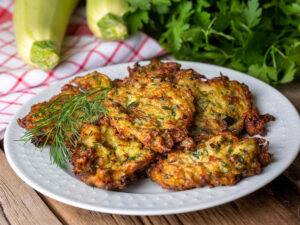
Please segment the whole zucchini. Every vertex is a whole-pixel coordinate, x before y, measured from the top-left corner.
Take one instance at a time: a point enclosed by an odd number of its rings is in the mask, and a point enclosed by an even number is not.
[[[59,55],[63,39],[70,17],[78,2],[78,0],[15,0],[14,13],[14,25],[17,43],[18,53],[23,60],[30,65],[45,70],[50,70],[58,64],[60,57]]]
[[[127,0],[87,0],[86,12],[88,25],[90,29],[96,37],[101,38],[107,40],[123,40],[127,38],[128,34],[127,26],[121,17],[128,11],[128,7]]]

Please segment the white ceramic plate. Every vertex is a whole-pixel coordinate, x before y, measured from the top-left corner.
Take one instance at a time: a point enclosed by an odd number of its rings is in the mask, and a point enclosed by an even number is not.
[[[27,114],[33,104],[47,100],[53,95],[59,92],[60,88],[67,80],[57,83],[34,97],[21,108],[7,128],[4,140],[4,145],[7,159],[14,170],[26,183],[41,193],[59,201],[78,207],[86,209],[109,213],[133,215],[156,215],[188,212],[208,208],[232,201],[248,194],[264,186],[283,172],[294,160],[299,150],[300,144],[300,121],[299,116],[293,105],[278,91],[265,83],[247,75],[236,71],[217,66],[202,63],[180,62],[183,68],[192,68],[208,77],[218,76],[221,72],[233,79],[246,83],[249,87],[255,99],[255,103],[259,108],[261,113],[270,113],[276,117],[276,121],[268,123],[269,133],[265,138],[271,142],[269,150],[273,156],[273,162],[266,167],[261,174],[244,179],[235,186],[230,187],[200,188],[177,192],[164,190],[158,185],[147,179],[142,180],[121,191],[106,191],[88,186],[75,177],[71,172],[71,167],[62,169],[50,164],[48,149],[41,152],[30,143],[26,144],[16,141],[24,134],[24,130],[17,125],[17,118],[21,118]],[[132,63],[99,68],[97,71],[108,75],[111,79],[124,78],[128,74],[126,69],[128,65],[132,66]],[[84,75],[88,72],[77,75]]]

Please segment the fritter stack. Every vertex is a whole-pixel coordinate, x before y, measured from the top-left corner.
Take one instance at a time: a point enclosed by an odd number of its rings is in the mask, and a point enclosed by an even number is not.
[[[260,173],[262,167],[270,162],[272,156],[268,152],[268,142],[261,138],[251,138],[241,137],[245,132],[251,136],[258,134],[264,136],[266,133],[265,124],[275,118],[271,114],[260,115],[258,110],[254,105],[252,96],[247,86],[236,81],[231,81],[225,76],[208,79],[191,69],[182,69],[180,64],[171,62],[163,63],[155,59],[145,66],[140,66],[137,62],[133,68],[128,68],[130,75],[123,80],[116,80],[111,83],[105,75],[94,72],[84,77],[77,78],[62,88],[62,94],[67,91],[75,94],[79,90],[87,90],[93,87],[112,87],[102,105],[108,110],[106,115],[102,115],[92,123],[84,123],[79,125],[81,134],[75,145],[69,145],[74,174],[86,183],[93,186],[106,189],[123,189],[128,185],[146,174],[164,188],[175,190],[183,190],[195,187],[227,185],[235,185],[241,178]],[[34,121],[43,117],[43,112],[36,119],[36,112],[47,102],[35,105],[27,116],[19,120],[20,125],[29,130],[34,125]],[[45,142],[37,136],[38,142]],[[49,101],[55,101],[55,96]]]

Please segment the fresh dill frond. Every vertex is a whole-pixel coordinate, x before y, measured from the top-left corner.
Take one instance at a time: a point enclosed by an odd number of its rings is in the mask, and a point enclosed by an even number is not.
[[[28,131],[26,131],[19,141],[29,142],[30,141],[41,148],[41,152],[48,144],[50,147],[50,156],[51,162],[56,164],[60,167],[63,167],[70,157],[68,149],[68,146],[74,146],[76,141],[80,138],[79,130],[84,123],[92,123],[98,119],[103,113],[106,117],[107,109],[102,104],[107,94],[112,89],[109,87],[104,88],[95,88],[84,92],[72,94],[67,94],[61,95],[40,108],[38,113],[33,114],[40,119],[34,122],[35,126]]]

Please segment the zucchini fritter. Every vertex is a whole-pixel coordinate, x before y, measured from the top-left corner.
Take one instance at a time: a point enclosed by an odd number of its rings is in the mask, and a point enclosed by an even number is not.
[[[193,151],[180,150],[169,154],[168,155],[167,159],[160,160],[153,168],[148,171],[149,178],[158,183],[164,188],[175,190],[183,190],[197,187],[208,186],[235,185],[241,178],[259,174],[262,166],[270,163],[271,155],[267,152],[268,142],[265,146],[261,145],[266,141],[264,139],[256,138],[245,138],[239,139],[229,133],[225,133],[213,137],[206,141],[199,142]]]
[[[169,152],[175,143],[183,140],[188,135],[187,127],[192,123],[193,114],[195,110],[192,96],[190,91],[185,87],[177,87],[169,82],[155,82],[153,79],[145,77],[135,77],[133,78],[128,78],[118,85],[119,87],[111,90],[108,94],[104,102],[105,107],[108,109],[108,115],[111,121],[111,125],[115,127],[121,135],[128,137],[135,137],[143,143],[147,147],[157,152]]]
[[[31,107],[31,111],[23,118],[18,120],[19,125],[27,130],[31,130],[37,126],[36,122],[41,120],[46,117],[50,116],[54,113],[52,112],[59,113],[62,107],[62,103],[67,102],[73,96],[80,93],[87,91],[91,89],[98,88],[111,87],[112,84],[109,78],[105,75],[101,74],[97,72],[93,72],[83,77],[77,77],[68,83],[63,86],[59,94],[54,96],[48,101],[36,104]],[[50,131],[52,127],[51,125],[55,124],[56,122],[54,119],[52,123],[48,121],[47,125],[42,128],[39,132],[43,132]],[[33,143],[37,145],[42,145],[45,140],[41,137],[37,135]],[[66,141],[67,143],[69,138],[72,134],[72,131],[67,135]],[[49,144],[51,141],[49,139]]]
[[[196,111],[192,128],[190,134],[195,137],[212,134],[217,134],[221,132],[230,132],[235,135],[239,135],[244,128],[250,136],[257,134],[264,136],[266,133],[265,124],[269,121],[274,120],[274,117],[268,114],[264,115],[260,115],[257,108],[253,105],[253,99],[247,85],[234,81],[229,80],[228,77],[222,75],[219,77],[208,79],[191,69],[180,69],[180,64],[169,62],[163,63],[156,59],[153,59],[149,65],[141,66],[137,63],[132,69],[128,68],[131,77],[145,77],[153,79],[155,82],[168,81],[180,86],[185,86],[190,89],[195,100],[194,100]]]
[[[138,62],[136,63],[135,64],[133,68],[128,67],[129,75],[129,76],[133,78],[136,77],[146,77],[151,78],[155,81],[173,81],[177,71],[179,71],[181,66],[180,64],[173,62],[169,62],[163,63],[157,59],[152,59],[150,63],[149,64],[144,66],[140,66]]]
[[[266,134],[265,123],[274,119],[274,117],[268,114],[264,115],[260,115],[257,108],[253,105],[253,99],[247,86],[234,80],[232,81],[227,77],[222,75],[205,81],[202,80],[203,76],[190,69],[188,70],[181,70],[176,73],[176,82],[180,85],[184,85],[190,88],[195,99],[195,103],[196,111],[191,132],[193,137],[210,134],[218,134],[221,132],[228,131],[235,135],[239,135],[244,128],[249,135],[259,134],[263,136]]]
[[[73,166],[73,173],[88,185],[90,185],[105,189],[123,189],[130,183],[136,180],[138,176],[151,161],[154,157],[154,153],[150,150],[143,148],[142,144],[138,141],[133,139],[124,140],[119,138],[118,134],[115,129],[108,124],[107,119],[101,118],[99,123],[95,125],[89,124],[84,125],[81,130],[81,141],[77,146],[77,147],[71,150],[71,162]]]

